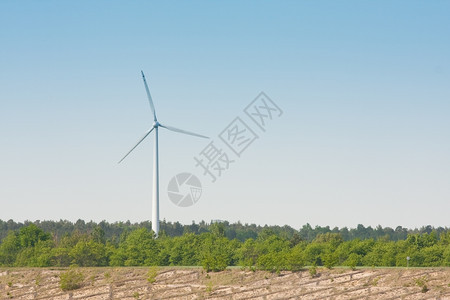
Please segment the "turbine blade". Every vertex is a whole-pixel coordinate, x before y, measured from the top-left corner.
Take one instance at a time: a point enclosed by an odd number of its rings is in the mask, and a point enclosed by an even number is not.
[[[148,130],[145,134],[133,148],[117,163],[119,164],[136,148],[149,134],[153,131],[154,127],[152,127],[152,128]]]
[[[209,139],[209,137],[205,136],[195,133],[187,131],[170,126],[168,126],[160,124],[160,127],[162,127],[175,132],[181,133],[198,137],[205,138]]]
[[[147,84],[145,76],[142,70],[141,71],[141,72],[143,79],[146,91],[150,105],[153,115],[155,123],[157,121],[155,108],[153,103],[151,95]]]

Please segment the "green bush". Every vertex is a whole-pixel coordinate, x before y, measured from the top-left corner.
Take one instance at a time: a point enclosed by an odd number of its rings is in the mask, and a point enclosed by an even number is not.
[[[216,272],[225,270],[231,261],[231,254],[234,252],[230,249],[231,243],[227,238],[223,237],[218,237],[210,235],[205,238],[203,242],[203,246],[200,254],[202,267],[208,272],[212,271]]]
[[[348,257],[344,263],[344,265],[349,267],[353,270],[357,269],[356,268],[356,266],[360,265],[360,257],[359,255],[355,253],[351,253]]]
[[[323,263],[326,268],[331,269],[338,263],[338,257],[333,253],[335,252],[328,251],[324,253],[321,256]]]
[[[299,271],[304,267],[305,263],[303,252],[303,250],[300,244],[298,244],[292,248],[287,256],[287,269],[293,271]]]
[[[60,286],[63,291],[73,290],[77,289],[81,287],[84,280],[84,274],[76,269],[71,267],[70,269],[60,275]]]
[[[150,283],[154,283],[156,281],[156,277],[158,272],[158,268],[155,266],[154,266],[150,268],[147,274],[147,281]]]
[[[312,265],[309,269],[309,273],[311,277],[312,278],[313,278],[317,276],[317,269],[315,265]]]

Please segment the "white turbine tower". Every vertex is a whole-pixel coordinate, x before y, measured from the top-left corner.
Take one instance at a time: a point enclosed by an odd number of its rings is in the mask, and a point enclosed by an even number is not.
[[[170,126],[164,125],[158,122],[155,109],[148,86],[143,72],[141,71],[145,87],[149,102],[153,115],[153,125],[138,142],[119,162],[119,163],[123,161],[145,138],[153,131],[155,131],[155,139],[153,157],[153,187],[152,210],[152,229],[157,237],[158,236],[159,230],[159,169],[158,146],[158,131],[159,127],[165,128],[172,131],[185,134],[199,137],[204,138],[209,138],[202,135],[187,131],[183,130]]]

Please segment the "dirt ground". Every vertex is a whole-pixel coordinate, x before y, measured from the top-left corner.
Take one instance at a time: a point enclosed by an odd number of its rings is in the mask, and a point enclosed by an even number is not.
[[[362,269],[336,268],[331,270],[318,268],[315,276],[311,275],[308,269],[298,272],[283,272],[279,274],[262,271],[252,271],[235,268],[220,272],[207,274],[201,268],[162,267],[158,268],[78,268],[84,277],[80,288],[70,291],[63,291],[60,286],[60,276],[68,269],[0,268],[0,299],[108,299],[262,299],[414,299],[450,299],[450,268],[366,268]]]

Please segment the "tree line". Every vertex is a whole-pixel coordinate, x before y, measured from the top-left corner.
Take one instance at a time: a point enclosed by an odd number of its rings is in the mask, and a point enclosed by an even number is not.
[[[221,221],[224,227],[226,237],[231,240],[236,239],[242,242],[250,238],[255,239],[261,231],[268,229],[281,236],[290,239],[296,234],[300,236],[302,240],[309,241],[313,241],[319,234],[330,233],[339,233],[344,241],[356,239],[377,239],[381,238],[394,241],[405,240],[409,234],[419,234],[435,232],[438,236],[442,233],[450,230],[449,228],[439,227],[435,228],[429,225],[414,229],[409,229],[398,225],[395,229],[388,227],[383,227],[379,225],[374,228],[370,226],[366,227],[359,223],[356,228],[350,228],[345,227],[341,228],[335,227],[334,228],[318,226],[313,227],[309,224],[304,225],[297,230],[287,225],[283,226],[262,226],[254,224],[230,223],[226,221]],[[86,223],[83,219],[72,222],[66,220],[52,221],[35,221],[15,222],[12,220],[4,221],[0,219],[0,240],[6,237],[9,231],[13,230],[18,230],[22,227],[34,224],[45,231],[52,233],[53,238],[58,240],[65,235],[75,232],[84,233],[91,233],[99,226],[104,233],[106,239],[114,241],[119,240],[121,235],[125,232],[129,232],[141,228],[146,228],[151,231],[151,222],[147,221],[138,223],[131,223],[130,221],[109,223],[105,221],[98,223],[91,221]],[[178,222],[169,222],[162,220],[160,226],[160,230],[162,234],[170,237],[181,236],[187,233],[199,234],[210,232],[210,227],[213,222],[209,223],[202,221],[198,223],[192,222],[192,224],[182,224]]]
[[[450,266],[450,230],[444,229],[439,231],[434,228],[424,228],[423,232],[407,232],[405,238],[395,240],[383,230],[377,238],[370,237],[345,239],[343,233],[327,229],[314,235],[305,236],[305,229],[297,231],[287,227],[247,226],[248,232],[254,232],[250,237],[243,239],[238,238],[236,229],[240,226],[245,229],[246,225],[233,226],[228,223],[198,224],[194,227],[182,226],[183,232],[179,235],[169,235],[167,230],[163,230],[157,239],[147,224],[112,224],[105,230],[101,223],[66,224],[66,231],[58,232],[59,227],[55,226],[54,231],[45,229],[41,222],[28,223],[9,230],[0,243],[0,266],[35,267],[64,267],[74,265],[82,267],[93,266],[201,266],[208,271],[218,271],[230,266],[240,266],[244,268],[267,270],[275,272],[282,270],[298,270],[306,266],[324,266],[330,268],[337,266],[347,266],[353,268],[360,266],[406,266],[408,257],[410,267],[427,267]],[[45,224],[62,225],[66,223],[52,222]],[[230,232],[237,235],[230,238]],[[113,234],[115,229],[120,235]],[[366,230],[366,234],[373,232]]]

